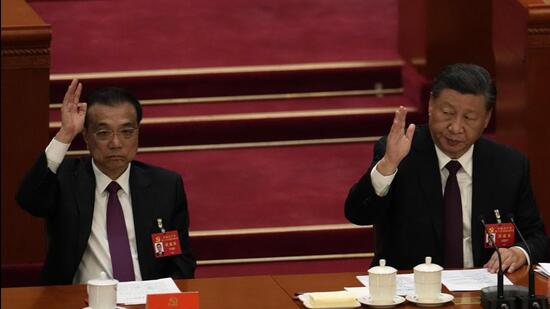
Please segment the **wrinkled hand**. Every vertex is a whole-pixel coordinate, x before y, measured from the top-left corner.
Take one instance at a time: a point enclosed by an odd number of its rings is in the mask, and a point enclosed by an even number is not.
[[[390,175],[394,173],[402,159],[407,155],[410,149],[415,128],[415,124],[410,124],[405,133],[405,124],[407,111],[405,107],[400,106],[396,112],[391,129],[387,137],[386,151],[384,156],[380,161],[376,169],[383,175]]]
[[[55,138],[59,141],[67,144],[71,143],[75,136],[79,134],[83,130],[87,104],[79,102],[82,89],[82,85],[77,79],[73,79],[64,97],[61,109],[61,130],[57,133]]]
[[[513,248],[498,248],[501,255],[502,263],[502,268],[503,272],[507,271],[510,273],[520,268],[528,262],[524,253],[524,252],[517,248],[511,247]],[[489,260],[483,267],[488,269],[489,272],[494,273],[498,272],[499,267],[498,261],[498,257],[495,251]]]

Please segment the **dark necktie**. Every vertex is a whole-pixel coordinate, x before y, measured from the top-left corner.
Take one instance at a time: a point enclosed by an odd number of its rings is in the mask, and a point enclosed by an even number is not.
[[[445,266],[448,268],[463,268],[463,233],[462,210],[460,191],[456,175],[457,171],[461,168],[460,162],[452,160],[446,164],[445,168],[449,171],[449,175],[447,179],[444,194],[445,210],[444,208],[445,218]]]
[[[107,234],[114,278],[120,281],[134,281],[135,279],[130,247],[123,212],[117,193],[121,187],[114,181],[108,185],[106,189],[109,193],[107,208]]]

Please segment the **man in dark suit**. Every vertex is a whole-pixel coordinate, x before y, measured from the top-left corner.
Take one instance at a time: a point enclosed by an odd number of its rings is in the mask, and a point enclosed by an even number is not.
[[[511,215],[530,246],[531,256],[516,234],[516,242],[512,247],[500,249],[504,270],[511,272],[528,263],[535,263],[544,259],[547,253],[548,239],[531,190],[528,160],[524,155],[506,146],[498,144],[480,136],[488,124],[494,107],[496,92],[488,72],[479,66],[466,64],[456,64],[446,67],[434,80],[429,105],[429,121],[427,126],[405,125],[406,109],[401,106],[396,112],[390,132],[375,145],[373,162],[367,172],[351,189],[345,204],[345,216],[353,223],[363,225],[374,224],[376,236],[374,265],[382,258],[386,259],[388,264],[400,269],[410,269],[423,262],[425,256],[431,256],[434,262],[447,267],[487,267],[492,273],[498,270],[497,254],[493,250],[484,246],[484,227],[480,221],[481,216],[488,223],[496,223],[495,208],[501,213],[505,222]],[[451,189],[446,193],[447,180],[452,181],[450,165],[456,165],[458,169],[454,183],[458,184],[457,193],[451,199]],[[459,202],[454,211],[446,206],[447,200]]]
[[[193,278],[196,263],[190,251],[188,231],[189,221],[186,198],[181,177],[176,173],[133,160],[137,152],[139,127],[142,115],[140,102],[125,90],[113,87],[98,89],[89,95],[85,103],[79,103],[82,86],[77,80],[73,80],[65,96],[61,109],[62,127],[23,180],[16,197],[19,204],[33,215],[46,218],[48,233],[48,250],[42,275],[44,284],[60,284],[83,283],[100,276],[101,271],[120,281],[146,280],[166,277],[181,278]],[[156,257],[152,235],[165,232],[176,234],[182,251],[169,256]],[[64,157],[74,138],[81,132],[91,155],[78,158]]]

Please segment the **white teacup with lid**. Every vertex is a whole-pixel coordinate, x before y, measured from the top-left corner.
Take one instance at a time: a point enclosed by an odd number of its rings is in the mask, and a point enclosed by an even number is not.
[[[369,276],[369,288],[370,298],[373,304],[379,305],[383,305],[392,304],[394,298],[396,294],[396,276],[397,270],[390,266],[386,266],[386,259],[380,259],[379,266],[372,267],[368,270]]]
[[[441,277],[443,268],[436,264],[432,263],[432,259],[429,256],[425,258],[425,263],[417,265],[414,269],[414,273],[415,289],[416,298],[421,302],[434,302],[438,301],[441,291]]]
[[[88,301],[89,309],[116,309],[116,301],[118,280],[108,278],[105,272],[101,272],[100,277],[96,279],[89,280],[87,283]]]

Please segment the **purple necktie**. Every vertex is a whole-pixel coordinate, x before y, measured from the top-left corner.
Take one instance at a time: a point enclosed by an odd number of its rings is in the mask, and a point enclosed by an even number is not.
[[[130,247],[123,212],[117,193],[121,188],[117,182],[113,181],[108,185],[106,189],[109,193],[107,208],[107,234],[114,278],[120,281],[134,281],[135,279]]]
[[[445,168],[449,171],[449,175],[447,179],[444,194],[444,199],[445,207],[444,211],[445,215],[445,268],[463,268],[463,233],[462,210],[460,191],[456,175],[457,171],[461,168],[460,162],[452,160],[446,164]]]

